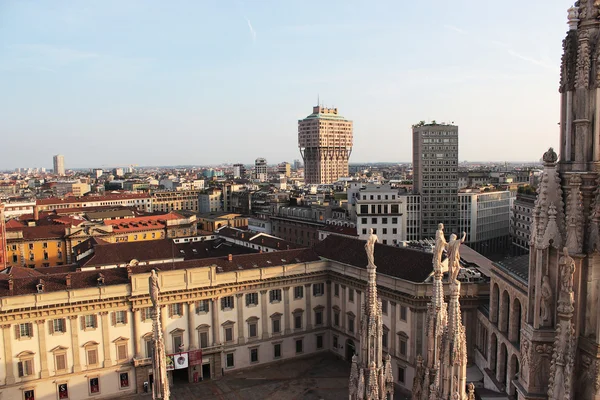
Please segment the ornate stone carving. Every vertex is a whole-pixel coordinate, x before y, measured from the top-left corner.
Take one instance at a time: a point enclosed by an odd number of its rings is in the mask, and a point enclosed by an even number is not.
[[[570,177],[569,182],[570,189],[567,198],[567,207],[566,214],[567,224],[566,245],[572,253],[581,253],[583,244],[583,228],[584,223],[583,206],[583,201],[581,189],[582,179],[579,174],[575,174]]]
[[[549,278],[547,275],[544,275],[542,279],[541,292],[540,314],[542,326],[552,326],[552,318],[553,310],[552,306],[553,302],[553,293]]]
[[[543,158],[544,163],[547,164],[554,164],[557,162],[558,158],[557,154],[556,153],[551,146],[548,151],[544,153]]]
[[[589,220],[589,229],[588,250],[589,252],[600,251],[600,176],[596,181],[597,188],[594,193],[594,198],[593,202],[591,206],[591,210]]]
[[[373,229],[371,227],[370,232],[370,234],[365,245],[366,252],[368,260],[368,264],[369,266],[373,266],[375,265],[374,260],[374,252],[375,244],[376,244],[378,240],[377,236],[373,233]]]
[[[575,271],[575,262],[568,252],[566,246],[563,250],[563,255],[559,260],[560,284],[560,288],[557,311],[564,313],[572,313],[574,310],[573,276]]]
[[[576,85],[576,88],[582,88],[586,89],[589,88],[590,68],[590,59],[589,36],[589,30],[578,30],[578,37],[579,45],[577,55]]]
[[[463,232],[462,238],[459,240],[455,234],[450,235],[450,240],[447,245],[448,249],[448,265],[449,281],[452,282],[456,281],[458,274],[460,270],[460,254],[459,249],[461,244],[465,241],[467,233]]]
[[[528,379],[529,366],[530,356],[530,343],[527,339],[523,338],[521,340],[521,358],[520,362],[521,364],[521,368],[520,373],[523,378]]]
[[[438,273],[441,274],[441,260],[443,252],[447,247],[447,242],[446,242],[443,230],[445,226],[441,223],[440,223],[436,232],[435,241],[435,245],[433,255],[433,259],[434,273]]]
[[[563,41],[563,54],[561,60],[561,70],[559,92],[563,93],[565,92],[574,90],[575,84],[575,78],[577,50],[577,35],[576,31],[569,31],[566,38]]]
[[[166,368],[166,353],[164,344],[161,320],[160,316],[161,312],[159,301],[160,288],[158,282],[158,277],[155,270],[152,270],[149,279],[149,293],[152,304],[153,334],[153,341],[154,355],[152,359],[154,381],[153,386],[153,399],[158,399],[169,400],[170,396],[170,391]]]

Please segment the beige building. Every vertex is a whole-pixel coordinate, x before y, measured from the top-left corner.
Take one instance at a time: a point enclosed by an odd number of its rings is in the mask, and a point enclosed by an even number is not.
[[[161,191],[156,191],[151,194],[152,200],[152,212],[168,212],[182,210],[188,210],[198,212],[199,210],[199,194],[201,193],[201,189],[196,190],[183,190]]]
[[[312,114],[303,119],[298,121],[298,143],[304,162],[304,172],[305,184],[319,184],[336,182],[341,177],[348,176],[348,162],[353,143],[353,122],[338,114],[338,109],[315,106]]]
[[[171,263],[168,269],[159,271],[161,314],[167,355],[179,354],[188,358],[187,367],[168,371],[171,384],[219,377],[249,367],[322,351],[329,351],[349,361],[357,348],[363,298],[367,283],[366,257],[363,241],[331,236],[313,249],[298,249],[258,254],[248,254]],[[110,398],[143,391],[144,382],[150,382],[152,326],[148,290],[148,277],[153,265],[76,272],[26,269],[15,267],[0,276],[1,318],[4,322],[0,334],[3,346],[0,362],[0,390],[6,399],[67,399]],[[425,332],[427,303],[431,294],[431,254],[376,244],[375,261],[378,265],[377,281],[382,313],[382,349],[390,355],[396,383],[405,388],[411,388],[417,354],[425,354],[427,343]],[[488,296],[488,284],[465,282],[460,289],[466,294],[462,307],[467,329],[473,327],[480,296]],[[473,332],[468,331],[466,340],[470,343]]]

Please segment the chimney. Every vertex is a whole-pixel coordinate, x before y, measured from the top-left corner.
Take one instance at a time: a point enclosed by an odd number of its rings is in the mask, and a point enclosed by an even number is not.
[[[39,209],[37,205],[34,205],[33,212],[33,217],[35,221],[38,221],[39,219]]]
[[[69,290],[71,287],[71,274],[67,274],[66,277],[66,286]]]
[[[14,288],[14,284],[13,275],[11,274],[10,273],[8,283],[9,290],[12,294]]]
[[[232,261],[232,254],[228,254],[228,261]]]

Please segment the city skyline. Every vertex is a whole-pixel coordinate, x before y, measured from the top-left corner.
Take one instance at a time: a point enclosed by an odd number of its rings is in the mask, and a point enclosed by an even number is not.
[[[459,124],[463,140],[458,160],[537,161],[547,146],[557,147],[558,75],[562,40],[567,29],[565,12],[571,1],[502,2],[489,12],[474,7],[466,0],[449,5],[441,3],[408,5],[383,2],[372,6],[341,3],[319,4],[266,2],[252,5],[239,3],[230,7],[184,2],[173,8],[151,3],[44,3],[3,2],[0,6],[0,85],[5,88],[0,96],[0,110],[6,147],[17,148],[24,138],[35,144],[25,152],[5,154],[0,169],[49,165],[52,154],[64,154],[67,169],[125,165],[209,165],[241,162],[249,164],[258,157],[280,161],[300,158],[296,138],[297,121],[320,99],[321,105],[338,107],[355,125],[355,141],[350,163],[411,160],[411,125],[421,120]],[[227,152],[205,150],[227,146]],[[167,144],[172,151],[155,151]],[[528,15],[527,24],[515,15]]]

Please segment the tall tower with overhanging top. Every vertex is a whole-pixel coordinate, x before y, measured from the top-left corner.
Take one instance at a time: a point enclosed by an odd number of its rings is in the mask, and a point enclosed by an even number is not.
[[[339,178],[349,176],[348,163],[353,143],[353,123],[337,113],[338,108],[328,108],[318,105],[313,108],[313,113],[298,122],[298,144],[304,163],[304,178],[306,184],[319,184],[336,182]]]

